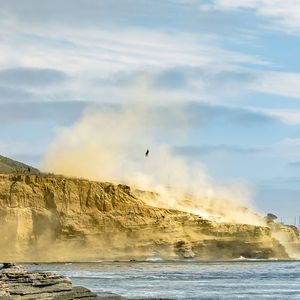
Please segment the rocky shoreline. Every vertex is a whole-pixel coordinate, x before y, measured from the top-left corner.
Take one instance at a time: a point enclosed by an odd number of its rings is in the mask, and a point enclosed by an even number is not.
[[[23,300],[32,300],[37,299],[44,300],[48,300],[52,299],[57,300],[71,300],[75,299],[94,300],[123,300],[128,299],[115,294],[109,293],[96,294],[83,287],[74,287],[71,280],[65,276],[48,272],[42,272],[38,271],[32,272],[28,272],[23,266],[12,263],[4,263],[0,271],[0,300],[18,299]],[[153,297],[152,300],[156,300]]]

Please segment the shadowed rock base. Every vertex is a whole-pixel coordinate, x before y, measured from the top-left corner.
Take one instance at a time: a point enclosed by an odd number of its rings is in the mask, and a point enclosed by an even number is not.
[[[100,299],[105,300],[115,300],[128,299],[112,293],[104,293],[97,295],[86,288],[82,287],[73,287],[71,280],[67,277],[57,274],[53,274],[49,272],[28,272],[23,266],[12,263],[4,263],[2,268],[0,270],[0,300],[12,299],[29,300],[39,299],[44,300],[52,299],[59,300],[71,300],[75,299],[94,300]],[[158,299],[160,298],[152,298],[151,300]]]

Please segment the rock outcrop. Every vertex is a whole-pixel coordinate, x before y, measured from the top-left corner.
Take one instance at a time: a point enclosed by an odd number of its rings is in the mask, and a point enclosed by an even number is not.
[[[209,259],[229,259],[242,257],[257,258],[289,258],[284,248],[277,240],[273,238],[269,227],[242,224],[220,223],[207,220],[197,215],[176,210],[153,207],[145,204],[128,186],[55,176],[2,173],[0,177],[0,260],[5,261],[85,261],[128,259],[144,259],[154,256],[158,256],[168,259],[180,258]]]
[[[0,269],[0,299],[39,299],[43,300],[50,299],[70,300],[75,299],[96,299],[97,295],[85,288],[81,287],[73,287],[71,280],[64,276],[47,272],[29,272],[22,266],[9,263],[4,263],[2,269]]]

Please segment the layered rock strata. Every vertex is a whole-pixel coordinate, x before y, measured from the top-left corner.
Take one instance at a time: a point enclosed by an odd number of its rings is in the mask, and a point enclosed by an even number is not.
[[[145,204],[128,186],[56,176],[51,176],[2,173],[0,177],[0,260],[5,261],[85,261],[128,259],[144,259],[154,256],[159,256],[166,259],[183,258],[206,259],[229,259],[242,257],[257,258],[289,258],[284,248],[272,235],[269,227],[242,224],[220,223],[206,220],[198,215],[175,210],[153,207]]]
[[[64,276],[47,272],[29,272],[23,267],[19,265],[9,263],[5,263],[0,271],[0,299],[4,300],[5,299],[39,299],[43,300],[50,299],[70,300],[75,299],[96,299],[97,295],[85,288],[81,287],[73,287],[71,280]]]

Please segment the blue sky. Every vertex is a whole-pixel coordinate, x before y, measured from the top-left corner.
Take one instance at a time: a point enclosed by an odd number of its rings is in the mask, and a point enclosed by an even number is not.
[[[293,223],[294,217],[300,215],[300,62],[299,58],[300,42],[300,0],[217,0],[213,1],[181,0],[150,1],[140,0],[85,0],[41,1],[37,0],[11,1],[0,0],[0,153],[23,161],[38,166],[42,156],[60,128],[72,125],[90,105],[119,105],[128,99],[133,85],[140,76],[147,78],[148,85],[155,93],[154,104],[174,105],[183,104],[188,113],[190,130],[186,139],[179,143],[168,135],[181,125],[173,123],[172,130],[165,128],[157,139],[170,144],[176,153],[184,156],[191,163],[200,161],[216,181],[222,184],[238,181],[249,184],[253,187],[256,206],[263,212],[277,213],[284,221]]]

